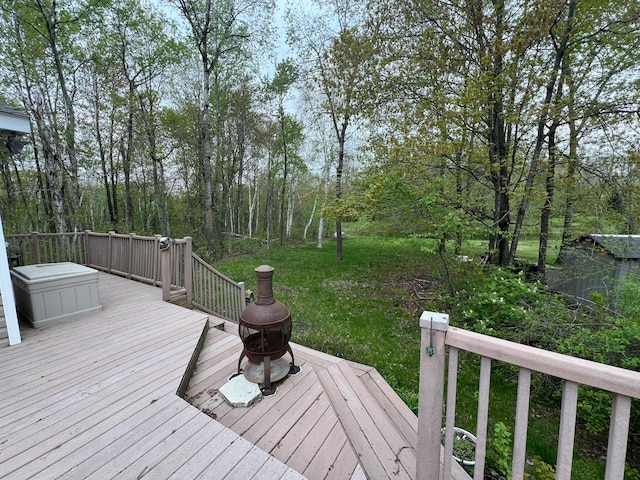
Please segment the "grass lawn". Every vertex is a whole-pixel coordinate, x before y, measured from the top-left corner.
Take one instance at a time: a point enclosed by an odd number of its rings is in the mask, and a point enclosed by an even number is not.
[[[268,264],[275,268],[274,281],[274,296],[291,310],[293,322],[293,341],[340,357],[373,366],[398,390],[406,392],[417,392],[420,336],[419,319],[423,304],[412,295],[411,284],[428,262],[428,254],[420,252],[429,242],[422,240],[383,240],[365,237],[349,237],[344,239],[344,261],[336,262],[335,240],[325,241],[322,250],[311,244],[290,248],[275,248],[263,254],[232,258],[216,263],[216,268],[237,281],[245,281],[247,289],[255,290],[256,286],[254,269],[261,264]]]
[[[531,236],[521,237],[518,243],[516,258],[530,262],[537,263],[538,258],[539,240],[536,236]],[[487,250],[487,240],[468,240],[463,243],[463,248],[473,253],[481,253]],[[550,238],[547,254],[547,259],[546,263],[550,265],[554,264],[557,258],[559,252],[560,240],[555,238]]]

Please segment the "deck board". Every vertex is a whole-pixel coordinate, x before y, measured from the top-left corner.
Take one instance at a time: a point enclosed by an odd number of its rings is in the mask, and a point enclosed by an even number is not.
[[[389,477],[390,472],[386,472],[383,464],[370,447],[369,441],[361,430],[357,419],[343,395],[340,384],[336,382],[333,375],[327,370],[319,372],[319,376],[337,414],[341,424],[349,433],[349,438],[355,450],[359,452],[360,464],[369,478],[382,478]]]
[[[213,326],[224,324],[223,320],[162,301],[160,289],[112,275],[99,273],[99,289],[102,311],[78,316],[38,328],[22,327],[22,344],[0,348],[0,474],[3,479],[64,479],[68,480],[122,478],[221,478],[222,472],[231,472],[244,480],[263,477],[268,466],[281,477],[285,475],[298,479],[304,477],[177,396],[176,392],[202,333],[207,327],[207,317]],[[224,342],[234,343],[225,337],[212,350],[221,349],[225,353]]]

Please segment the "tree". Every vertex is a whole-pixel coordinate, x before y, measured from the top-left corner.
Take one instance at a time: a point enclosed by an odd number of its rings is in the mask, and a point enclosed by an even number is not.
[[[131,0],[116,0],[92,36],[92,40],[97,47],[85,69],[86,75],[91,78],[90,100],[94,121],[93,134],[98,145],[102,175],[112,228],[118,229],[119,225],[117,184],[120,172],[124,175],[125,228],[129,231],[136,230],[136,217],[134,213],[132,174],[136,169],[135,160],[141,161],[145,157],[150,158],[151,164],[155,209],[148,229],[169,234],[169,227],[161,148],[159,144],[158,131],[160,112],[159,105],[166,94],[161,86],[169,70],[183,54],[182,46],[169,37],[165,29],[170,20],[142,8],[139,3]],[[122,171],[117,160],[120,155]],[[104,119],[103,111],[110,111]]]
[[[342,218],[340,214],[340,205],[343,199],[343,174],[345,167],[346,144],[354,122],[363,114],[363,105],[365,72],[368,62],[372,57],[372,40],[362,26],[356,26],[361,17],[358,1],[337,1],[322,5],[329,10],[324,17],[317,17],[310,20],[300,16],[295,20],[296,30],[290,34],[300,52],[306,52],[311,63],[307,78],[312,86],[321,93],[321,111],[329,117],[335,137],[337,148],[337,157],[335,161],[335,203],[336,223],[337,261],[342,260],[343,250]]]
[[[370,78],[368,90],[374,94],[372,102],[390,127],[382,130],[390,142],[399,137],[423,139],[422,149],[440,152],[436,155],[421,155],[426,161],[433,162],[434,175],[439,162],[439,175],[456,175],[455,188],[448,197],[456,206],[460,203],[464,178],[473,179],[479,197],[474,205],[461,205],[468,220],[485,226],[495,261],[501,265],[513,262],[526,215],[532,202],[545,198],[541,255],[545,249],[546,231],[553,200],[555,168],[564,159],[564,146],[569,145],[573,173],[578,148],[576,120],[602,110],[598,102],[574,103],[572,107],[573,128],[566,118],[566,96],[582,92],[579,102],[587,95],[613,100],[615,88],[625,83],[620,80],[607,86],[599,81],[615,70],[613,58],[626,65],[621,57],[603,55],[616,39],[621,44],[633,38],[636,6],[604,5],[596,1],[566,2],[562,1],[522,3],[507,0],[458,2],[444,1],[437,2],[371,2],[369,24],[378,43],[374,51],[379,53],[379,66]],[[596,66],[589,58],[606,59]],[[512,219],[514,205],[518,205],[517,215]],[[629,93],[629,82],[620,90]],[[540,182],[540,171],[548,173]],[[580,78],[586,79],[583,91]],[[399,9],[401,15],[391,13]]]
[[[279,143],[282,151],[283,161],[283,170],[280,200],[280,244],[283,245],[285,236],[285,211],[287,182],[290,166],[290,152],[293,142],[299,143],[301,136],[301,125],[285,113],[285,104],[290,90],[298,78],[298,70],[290,59],[286,59],[276,64],[276,71],[274,77],[267,86],[267,92],[274,96],[277,104],[277,115],[279,127],[280,142]]]
[[[77,142],[76,106],[74,100],[77,88],[75,73],[77,68],[85,59],[79,40],[83,28],[89,29],[104,1],[84,1],[71,4],[45,0],[19,0],[14,3],[11,9],[2,8],[5,33],[13,40],[11,48],[5,51],[6,65],[10,65],[17,90],[22,92],[23,102],[36,121],[36,137],[39,141],[44,162],[43,166],[45,195],[50,222],[49,228],[58,231],[67,231],[80,227],[77,216],[82,194],[79,180],[80,174],[80,164]]]

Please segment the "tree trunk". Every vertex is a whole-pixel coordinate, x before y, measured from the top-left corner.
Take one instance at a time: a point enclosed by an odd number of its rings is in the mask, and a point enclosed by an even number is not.
[[[322,187],[323,195],[322,206],[321,211],[326,207],[328,201],[329,189],[329,182],[331,166],[331,154],[325,151],[325,164],[323,177],[322,182]],[[323,248],[323,237],[324,217],[325,216],[321,215],[319,220],[317,240],[317,248]]]
[[[567,170],[564,182],[566,193],[565,198],[563,226],[561,244],[556,263],[561,264],[563,261],[563,257],[571,241],[574,240],[573,218],[575,210],[576,195],[575,190],[576,179],[578,160],[577,156],[578,138],[578,129],[576,125],[575,104],[575,88],[569,71],[567,76],[568,92],[569,140],[569,152]]]
[[[342,182],[344,162],[347,125],[348,125],[348,119],[345,119],[341,126],[338,139],[339,143],[338,162],[336,170],[336,200],[339,206],[342,196]],[[338,218],[336,222],[336,257],[337,261],[341,261],[343,258],[343,244],[342,219]]]
[[[222,109],[222,101],[220,89],[220,81],[218,71],[214,69],[213,72],[214,83],[215,111],[215,169],[214,186],[215,200],[213,203],[213,221],[215,241],[220,242],[222,237],[224,217],[223,209],[224,203],[223,204],[225,184],[223,170],[223,161],[222,130],[223,126]]]
[[[272,165],[273,161],[273,148],[271,148],[268,155],[267,178],[267,195],[265,215],[265,224],[266,234],[267,250],[270,250],[270,246],[273,216],[272,209],[273,211],[273,198],[274,194]]]
[[[545,96],[538,120],[536,141],[525,183],[525,190],[518,211],[512,239],[510,257],[512,261],[515,256],[521,230],[528,205],[532,194],[535,176],[537,175],[539,169],[538,164],[543,147],[545,136],[545,128],[548,118],[550,109],[552,105],[553,93],[556,87],[556,83],[560,74],[568,43],[573,27],[573,20],[575,15],[577,0],[570,0],[568,4],[568,10],[565,28],[559,43],[556,48],[554,63],[546,89]]]
[[[70,200],[67,210],[70,214],[71,222],[76,226],[76,213],[79,207],[81,197],[78,176],[78,165],[75,147],[75,135],[76,125],[74,104],[68,90],[60,51],[58,47],[57,36],[58,31],[62,22],[58,20],[58,14],[55,1],[51,6],[51,12],[44,11],[45,5],[40,2],[36,2],[46,26],[47,32],[47,38],[53,59],[60,89],[65,107],[65,117],[64,140],[66,153],[69,159],[69,166],[68,170],[71,180],[71,191],[69,196]]]
[[[548,247],[549,223],[554,193],[554,183],[557,152],[555,137],[558,123],[554,122],[550,128],[548,134],[548,143],[549,159],[546,171],[545,186],[545,201],[541,211],[538,260],[537,267],[537,273],[544,274],[546,266],[547,251]]]
[[[115,230],[117,227],[117,222],[116,213],[114,209],[114,201],[109,183],[109,178],[107,166],[107,156],[106,147],[104,144],[101,132],[102,130],[101,125],[99,92],[97,80],[94,76],[92,87],[93,89],[94,127],[100,160],[100,164],[102,176],[102,181],[105,191],[107,205],[107,209],[109,214],[109,220],[111,224],[111,230]]]
[[[307,233],[313,221],[317,204],[317,194],[314,198],[314,200],[311,214],[303,232],[303,239],[306,239]]]
[[[0,156],[2,168],[2,175],[5,188],[7,196],[7,205],[10,210],[14,210],[16,202],[16,196],[12,178],[11,175],[11,170],[9,165],[10,161],[10,153],[8,149],[4,146],[0,146]]]
[[[281,190],[280,207],[280,245],[284,245],[285,233],[285,215],[286,191],[288,172],[288,149],[286,133],[285,116],[284,110],[282,104],[279,107],[280,127],[282,139],[283,157],[284,162],[283,167],[283,177]]]
[[[294,196],[295,189],[295,185],[292,185],[291,191],[289,197],[288,196],[287,209],[286,232],[285,231],[286,237],[290,237],[291,233],[294,215],[295,205],[295,194]]]
[[[206,57],[203,61],[203,108],[202,143],[202,165],[204,188],[204,196],[203,201],[205,208],[205,237],[209,253],[214,256],[216,255],[216,249],[214,231],[213,202],[212,174],[211,169],[210,119],[210,73]]]

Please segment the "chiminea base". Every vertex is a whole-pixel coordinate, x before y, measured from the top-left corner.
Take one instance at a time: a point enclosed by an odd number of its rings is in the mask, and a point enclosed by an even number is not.
[[[273,360],[268,355],[264,356],[262,362],[255,361],[256,356],[253,352],[244,370],[245,378],[250,381],[259,384],[264,397],[274,395],[277,389],[271,385],[289,375],[295,375],[301,371],[301,367],[295,365],[294,355],[290,345],[287,345],[287,350],[291,357],[291,362],[289,363],[281,357]],[[238,370],[236,375],[238,375],[243,371],[241,367],[242,361],[246,355],[243,349],[238,362]]]

